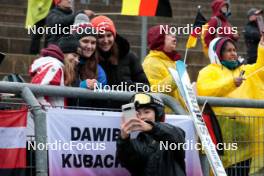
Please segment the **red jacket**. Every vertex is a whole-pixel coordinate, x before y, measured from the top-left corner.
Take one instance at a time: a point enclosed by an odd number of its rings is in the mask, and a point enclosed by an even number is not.
[[[35,60],[34,61],[30,68],[29,72],[32,77],[31,83],[36,84],[45,85],[49,85],[64,86],[64,73],[63,68],[64,66],[63,61],[64,57],[62,52],[58,46],[54,45],[49,45],[49,47],[41,50],[41,57]],[[38,97],[39,102],[43,105],[56,106],[64,106],[65,104],[64,98],[56,97]]]
[[[221,13],[221,9],[226,3],[229,7],[229,4],[224,0],[214,0],[211,5],[212,11],[213,11],[213,15],[208,22],[208,28],[213,28],[218,29],[216,28],[223,27],[219,29],[219,33],[215,34],[210,33],[209,30],[205,33],[205,42],[207,46],[208,48],[210,43],[214,38],[219,37],[228,37],[234,40],[237,40],[232,33],[234,33],[234,29],[232,32],[231,27],[232,27],[225,16]],[[219,26],[220,25],[222,26]]]

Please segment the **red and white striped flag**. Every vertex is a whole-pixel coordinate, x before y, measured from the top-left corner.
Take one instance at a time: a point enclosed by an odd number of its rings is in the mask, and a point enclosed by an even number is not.
[[[28,110],[26,108],[19,110],[1,110],[0,113],[0,176],[21,176],[25,175],[26,169],[26,134],[27,112]]]

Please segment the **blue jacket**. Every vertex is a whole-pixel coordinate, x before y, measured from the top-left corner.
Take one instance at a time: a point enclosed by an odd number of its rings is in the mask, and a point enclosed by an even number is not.
[[[97,67],[98,73],[97,78],[97,82],[103,86],[107,85],[107,78],[105,72],[102,67],[98,64]],[[83,88],[88,88],[86,81],[87,80],[84,80],[80,82],[80,87]]]

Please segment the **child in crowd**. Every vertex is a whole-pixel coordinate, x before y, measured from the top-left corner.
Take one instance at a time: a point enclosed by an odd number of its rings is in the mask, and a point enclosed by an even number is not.
[[[160,149],[160,141],[178,144],[185,143],[185,134],[183,130],[179,128],[163,122],[165,117],[164,106],[163,101],[149,94],[139,93],[134,95],[131,102],[134,103],[138,114],[135,117],[125,121],[123,117],[121,128],[121,134],[117,142],[117,157],[120,161],[121,165],[126,168],[130,172],[132,176],[148,176],[152,175],[159,176],[181,176],[185,175],[185,151],[181,148],[178,150],[165,150]],[[140,131],[136,139],[130,139],[130,132]]]

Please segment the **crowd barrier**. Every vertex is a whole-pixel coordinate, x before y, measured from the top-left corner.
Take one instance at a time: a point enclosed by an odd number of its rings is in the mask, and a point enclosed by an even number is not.
[[[45,95],[50,96],[73,97],[77,98],[98,99],[105,100],[103,99],[120,100],[129,100],[133,93],[129,92],[95,92],[79,88],[64,87],[66,88],[55,86],[42,86],[24,83],[20,83],[0,82],[0,93],[6,93],[20,95],[23,101],[17,102],[8,101],[10,102],[1,103],[2,106],[4,104],[6,108],[16,109],[20,106],[27,105],[34,120],[34,124],[39,128],[35,128],[35,136],[28,136],[28,141],[36,141],[36,143],[45,143],[47,140],[46,115],[35,96],[41,96]],[[227,171],[228,175],[243,175],[251,170],[263,165],[263,148],[264,142],[263,135],[258,136],[250,135],[248,134],[256,134],[260,128],[256,125],[263,126],[263,117],[227,117],[221,116],[220,119],[228,119],[226,120],[233,123],[226,123],[227,125],[226,129],[230,129],[227,135],[224,134],[224,140],[235,142],[240,146],[244,146],[246,148],[242,151],[230,153],[229,161],[224,161],[227,159],[223,157],[223,162],[227,162],[228,167]],[[37,150],[35,151],[27,151],[27,155],[29,159],[27,163],[27,175],[48,176],[48,164],[47,151],[41,151]],[[264,108],[264,101],[260,101],[237,99],[230,99],[210,97],[197,97],[198,101],[201,105],[207,101],[213,106],[232,107],[241,107]],[[159,94],[167,106],[168,105],[177,114],[187,115],[186,113],[176,101],[170,97],[162,94]],[[203,162],[204,175],[209,175],[208,167],[206,170],[206,164]],[[253,152],[254,159],[246,154]],[[241,127],[241,124],[250,124]],[[261,150],[262,151],[254,152],[257,150]],[[258,152],[262,153],[261,157]],[[225,139],[226,135],[229,137]]]

